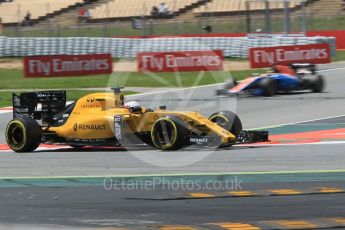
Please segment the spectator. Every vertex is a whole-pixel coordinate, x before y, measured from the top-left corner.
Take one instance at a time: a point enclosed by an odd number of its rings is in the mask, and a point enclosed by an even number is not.
[[[78,15],[79,22],[83,22],[84,21],[85,9],[86,8],[80,8]]]
[[[23,20],[22,25],[25,26],[30,26],[31,24],[31,13],[28,11]]]
[[[90,11],[88,10],[90,9],[86,9],[84,15],[84,17],[86,20],[91,18],[92,16]]]
[[[85,22],[92,17],[92,16],[89,10],[84,8],[82,8],[79,10],[78,19],[79,17],[79,22]]]
[[[154,4],[151,11],[151,16],[153,16],[153,18],[157,18],[157,17],[159,13],[159,10]]]
[[[160,4],[159,11],[159,16],[163,18],[167,18],[165,17],[169,16],[169,12],[167,4],[163,2],[163,3]]]
[[[342,0],[342,10],[345,10],[345,0]]]

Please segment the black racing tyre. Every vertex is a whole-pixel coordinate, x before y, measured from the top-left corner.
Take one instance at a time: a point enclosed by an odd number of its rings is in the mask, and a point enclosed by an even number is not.
[[[186,139],[185,139],[188,135],[188,130],[187,126],[184,121],[180,118],[176,116],[165,116],[157,119],[152,126],[151,131],[151,139],[153,146],[159,149],[164,150],[176,150],[181,148],[186,145]]]
[[[264,78],[259,82],[259,89],[260,87],[263,91],[263,95],[268,97],[276,95],[277,90],[276,87],[276,83],[272,78],[268,77]]]
[[[209,120],[213,122],[232,133],[233,134],[237,137],[241,132],[242,130],[242,123],[239,117],[234,113],[230,111],[222,111],[212,114],[209,118]]]
[[[38,123],[34,119],[26,117],[21,117],[13,119],[9,122],[6,128],[5,135],[7,143],[12,150],[16,152],[29,152],[33,151],[40,145],[42,133],[41,128]]]
[[[322,75],[317,75],[312,79],[310,80],[311,88],[312,92],[317,93],[319,93],[323,91],[325,83],[324,84],[324,79]]]

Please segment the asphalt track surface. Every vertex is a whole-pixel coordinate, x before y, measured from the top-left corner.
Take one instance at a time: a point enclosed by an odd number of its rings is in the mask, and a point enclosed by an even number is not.
[[[78,227],[108,227],[159,224],[194,224],[230,221],[261,221],[265,220],[318,218],[333,217],[345,217],[345,197],[343,193],[293,196],[230,198],[167,201],[128,200],[129,195],[138,196],[138,194],[167,194],[163,190],[158,188],[154,191],[107,191],[101,186],[69,187],[64,186],[54,187],[26,186],[28,187],[0,188],[0,200],[1,204],[0,215],[0,224],[51,224]],[[343,171],[345,163],[344,141],[307,144],[275,145],[255,147],[236,147],[214,151],[189,149],[176,152],[162,152],[154,150],[134,150],[126,151],[98,150],[76,151],[68,149],[62,150],[42,150],[27,154],[15,154],[9,151],[0,151],[0,176],[4,178],[13,177],[103,176],[110,175],[184,174],[248,172],[263,172],[278,173],[282,171],[301,171],[320,172],[331,170]],[[187,91],[182,90],[166,92],[158,97],[149,93],[138,100],[152,108],[160,104],[184,106],[190,108],[207,105],[199,109],[207,116],[218,108],[223,109],[225,105],[236,111],[241,118],[245,128],[269,127],[283,124],[300,122],[331,117],[341,117],[310,124],[327,123],[345,123],[341,116],[345,114],[345,68],[345,63],[324,66],[323,69],[331,69],[321,73],[326,77],[327,85],[325,93],[316,94],[304,92],[281,95],[271,98],[242,97],[235,99],[222,98],[218,104],[206,104],[217,98],[213,92],[218,86],[197,88]],[[297,182],[276,183],[274,179],[269,183],[248,183],[244,189],[293,188],[302,186]],[[303,182],[304,187],[338,187],[344,184],[344,177],[330,178],[322,182]],[[6,124],[11,118],[11,113],[0,114],[0,143],[4,143],[3,133]],[[285,181],[277,174],[276,181]],[[296,181],[299,174],[296,172],[295,177]]]
[[[167,194],[179,192],[156,188],[154,192],[141,190],[119,191],[112,190],[107,191],[102,187],[40,188],[31,187],[27,188],[4,188],[0,190],[0,199],[2,206],[0,210],[0,222],[4,224],[9,223],[34,225],[38,223],[52,225],[51,227],[62,225],[76,227],[97,227],[101,229],[107,227],[124,227],[135,230],[137,225],[145,226],[178,224],[185,225],[193,225],[205,223],[227,222],[268,221],[275,219],[304,219],[338,217],[345,216],[345,194],[329,194],[286,196],[258,197],[221,198],[205,199],[165,200],[147,200],[127,199],[133,197],[163,193]],[[298,183],[291,184],[267,183],[256,184],[244,183],[242,189],[274,189],[300,187]],[[337,186],[334,182],[321,183],[304,182],[302,187],[315,186]]]

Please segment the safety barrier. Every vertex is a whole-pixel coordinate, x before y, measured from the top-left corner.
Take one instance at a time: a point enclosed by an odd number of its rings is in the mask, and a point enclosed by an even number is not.
[[[125,58],[135,57],[138,52],[153,52],[176,51],[213,50],[222,50],[225,57],[233,57],[248,58],[248,48],[255,47],[281,46],[286,45],[298,45],[322,43],[329,43],[334,56],[336,51],[334,37],[303,37],[299,36],[293,37],[273,36],[271,37],[260,37],[256,38],[244,37],[174,37],[148,38],[102,38],[80,37],[56,38],[35,38],[27,37],[23,38],[11,37],[0,37],[0,57],[13,57],[28,56],[72,54],[70,55],[87,54],[111,53],[112,57]]]

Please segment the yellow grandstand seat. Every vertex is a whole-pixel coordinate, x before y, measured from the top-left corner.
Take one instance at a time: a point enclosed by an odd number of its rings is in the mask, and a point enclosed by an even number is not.
[[[59,1],[53,0],[14,0],[10,2],[3,2],[0,6],[0,16],[2,19],[3,23],[16,23],[21,22],[27,13],[29,11],[31,15],[31,19],[37,19],[48,14],[68,7],[74,5],[78,3],[83,3],[83,0],[57,0]]]
[[[158,8],[162,0],[126,0],[124,5],[124,0],[110,0],[110,1],[95,8],[90,10],[93,19],[97,19],[116,18],[130,17],[149,16],[152,8],[155,4]],[[169,11],[175,12],[191,4],[196,3],[201,0],[163,0],[168,6]]]
[[[203,13],[207,13],[228,12],[234,12],[245,11],[246,9],[246,4],[247,0],[212,0],[212,1],[208,3],[204,6],[196,8],[193,12],[197,14]],[[265,1],[255,0],[251,1],[250,2],[250,10],[264,10],[265,8]],[[270,8],[273,9],[283,9],[284,5],[283,1],[270,1]],[[298,5],[300,1],[296,0],[291,0],[289,6],[290,8],[294,8]]]

